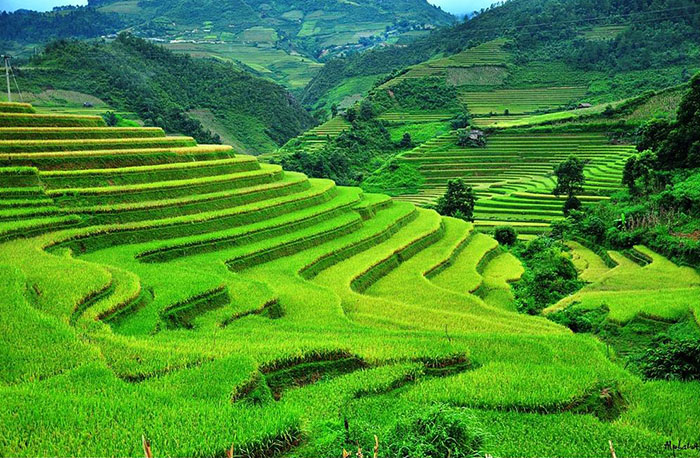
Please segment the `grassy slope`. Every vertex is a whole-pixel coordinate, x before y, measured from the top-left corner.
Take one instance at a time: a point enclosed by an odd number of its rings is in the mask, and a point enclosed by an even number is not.
[[[135,207],[146,203],[138,192],[171,188],[179,174],[200,167],[150,166],[151,181],[143,182],[133,168],[73,172],[84,168],[77,153],[62,153],[64,185],[69,188],[111,187],[99,177],[122,172],[125,205],[113,207],[123,221],[109,225],[86,219],[81,226],[0,243],[4,277],[2,328],[4,370],[0,391],[6,401],[0,408],[0,452],[8,454],[138,455],[144,433],[159,455],[218,455],[235,443],[236,454],[253,455],[331,456],[357,443],[371,447],[372,434],[380,435],[380,450],[399,417],[437,402],[448,403],[453,412],[487,432],[482,452],[508,456],[608,456],[607,440],[611,439],[622,456],[671,456],[662,446],[667,439],[697,440],[697,412],[690,409],[698,384],[643,383],[607,358],[604,348],[591,337],[574,335],[544,318],[520,316],[507,309],[507,296],[488,294],[496,289],[508,293],[504,283],[520,274],[509,256],[486,256],[497,244],[470,225],[379,196],[296,175],[307,187],[282,192],[283,175],[265,183],[265,174],[252,174],[256,181],[235,190],[251,194],[246,202],[215,197],[232,191],[198,187],[219,175],[181,180],[188,205],[169,204],[175,215],[153,210],[128,216]],[[620,418],[607,423],[594,416],[582,400],[597,401],[603,388],[618,390],[631,402]],[[139,254],[166,245],[187,248],[172,259],[159,261],[138,259]],[[255,160],[222,161],[235,175],[250,176]],[[67,214],[84,206],[79,191],[62,207]],[[140,150],[144,163],[160,156],[156,148]],[[26,206],[30,206],[33,186],[25,186]],[[6,217],[22,218],[16,207]],[[192,160],[183,152],[176,164]],[[162,197],[147,205],[167,205]],[[486,301],[471,292],[485,293]]]

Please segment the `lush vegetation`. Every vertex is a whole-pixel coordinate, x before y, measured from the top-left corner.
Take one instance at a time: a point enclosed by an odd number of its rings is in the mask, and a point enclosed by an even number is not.
[[[104,35],[116,33],[124,27],[124,23],[116,13],[103,14],[90,7],[65,7],[55,9],[51,12],[45,13],[23,10],[12,13],[4,11],[0,12],[0,42],[5,41],[9,42],[18,41],[25,43],[42,43],[53,39],[68,38],[94,38]]]
[[[592,207],[586,212],[573,215],[558,227],[561,232],[585,237],[592,242],[620,249],[629,248],[636,244],[645,244],[682,262],[697,266],[700,262],[700,245],[698,241],[699,193],[698,152],[700,148],[698,105],[700,101],[700,77],[696,76],[679,107],[676,121],[652,120],[640,128],[639,154],[628,159],[624,168],[622,180],[627,188],[607,204]]]
[[[24,70],[20,76],[25,91],[40,92],[47,88],[68,89],[94,95],[119,109],[136,112],[146,124],[161,127],[167,130],[192,136],[201,142],[210,143],[219,141],[215,135],[190,113],[199,109],[210,110],[221,123],[225,124],[235,140],[248,150],[260,152],[274,148],[312,125],[314,121],[283,88],[235,69],[230,64],[194,59],[173,54],[163,48],[127,34],[122,34],[113,42],[108,44],[71,41],[59,41],[48,45],[44,53],[31,61],[29,70]]]
[[[0,440],[3,454],[138,455],[144,434],[158,455],[208,455],[231,449],[242,456],[332,456],[357,447],[397,456],[472,456],[479,454],[543,456],[608,455],[608,439],[624,455],[665,456],[663,445],[669,437],[697,441],[696,382],[657,381],[650,384],[614,363],[594,337],[574,334],[549,319],[516,312],[518,304],[548,305],[582,285],[563,245],[545,238],[511,249],[526,265],[468,222],[321,179],[313,179],[234,153],[222,145],[196,146],[190,138],[166,137],[160,129],[109,127],[98,117],[88,127],[80,116],[41,115],[45,124],[55,118],[62,127],[35,127],[23,123],[35,114],[28,107],[3,105],[0,119],[15,124],[2,130],[4,155],[0,254],[2,258],[2,377],[1,438],[28,437],[26,441]],[[696,294],[697,274],[640,248],[652,261],[648,267],[660,283],[675,278],[673,299]],[[466,184],[457,181],[444,204],[462,203]],[[667,355],[654,355],[655,367],[676,366],[677,349]],[[668,316],[680,316],[681,306],[668,303]],[[685,370],[662,378],[691,379]],[[509,283],[521,279],[513,294]],[[552,438],[544,446],[539,436]]]
[[[137,456],[146,438],[156,456],[520,456],[527,457],[610,456],[612,445],[617,456],[692,457],[699,441],[700,275],[697,262],[700,136],[700,76],[683,85],[697,64],[697,13],[687,2],[514,0],[485,11],[464,23],[427,33],[414,21],[444,16],[425,2],[382,2],[207,2],[98,0],[90,7],[132,23],[137,34],[176,40],[168,45],[206,58],[227,51],[226,63],[181,56],[128,34],[109,42],[58,41],[16,72],[41,106],[0,102],[0,394],[0,456]],[[330,61],[304,94],[307,111],[278,85],[250,75],[269,73],[268,61],[231,62],[242,46],[282,58],[278,68],[341,54],[347,57]],[[303,71],[289,67],[276,78],[299,85]],[[369,34],[386,15],[398,17]],[[248,149],[267,152],[259,157],[239,153]]]

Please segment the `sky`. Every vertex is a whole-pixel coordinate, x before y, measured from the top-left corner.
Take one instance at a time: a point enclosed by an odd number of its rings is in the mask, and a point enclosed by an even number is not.
[[[0,11],[4,10],[13,11],[20,8],[42,11],[49,10],[55,6],[69,4],[86,4],[88,0],[0,0]],[[444,10],[454,14],[461,15],[489,6],[494,0],[427,0],[432,3],[439,6]]]
[[[444,10],[457,15],[463,15],[489,6],[497,0],[427,0],[433,4],[439,6]]]

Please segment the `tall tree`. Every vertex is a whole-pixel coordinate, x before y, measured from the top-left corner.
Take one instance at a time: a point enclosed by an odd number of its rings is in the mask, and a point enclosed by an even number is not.
[[[581,193],[584,189],[585,180],[584,169],[586,162],[572,155],[565,161],[556,166],[554,172],[557,178],[557,184],[553,191],[554,196],[566,195],[567,199],[564,205],[564,213],[568,214],[571,210],[575,210],[581,208],[581,201],[575,196]]]
[[[466,185],[462,179],[448,180],[448,187],[446,193],[438,199],[435,209],[439,213],[445,216],[449,216],[459,218],[468,221],[473,221],[473,215],[475,203],[475,195],[472,187]]]

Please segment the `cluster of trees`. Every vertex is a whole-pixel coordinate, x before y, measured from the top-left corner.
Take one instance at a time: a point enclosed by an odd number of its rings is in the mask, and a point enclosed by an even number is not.
[[[312,152],[298,151],[283,156],[276,161],[288,169],[302,172],[313,177],[331,178],[341,185],[359,185],[367,190],[398,194],[416,191],[422,178],[414,167],[391,160],[397,152],[411,148],[414,142],[409,133],[405,133],[399,142],[393,142],[385,121],[378,119],[378,115],[388,110],[399,108],[403,110],[440,110],[461,112],[453,121],[458,124],[470,122],[468,112],[457,99],[456,90],[437,78],[406,79],[390,89],[374,88],[366,99],[346,109],[343,115],[351,124],[350,129],[331,139],[319,150]],[[339,116],[337,106],[331,106],[331,116]]]
[[[239,142],[253,150],[270,150],[314,125],[315,121],[283,87],[235,69],[232,64],[175,54],[162,47],[128,34],[120,34],[116,40],[110,43],[64,40],[50,43],[42,54],[32,59],[28,69],[17,74],[25,90],[39,92],[46,88],[74,90],[96,96],[122,111],[134,111],[149,125],[162,127],[168,131],[190,135],[202,143],[218,142],[217,137],[209,132],[188,112],[199,109],[209,110],[221,123],[226,124]]]
[[[458,100],[457,89],[453,86],[448,86],[443,79],[435,77],[427,77],[425,78],[407,78],[394,85],[389,89],[374,89],[368,98],[383,110],[388,110],[394,108],[417,110],[450,110],[461,109],[462,105]]]

